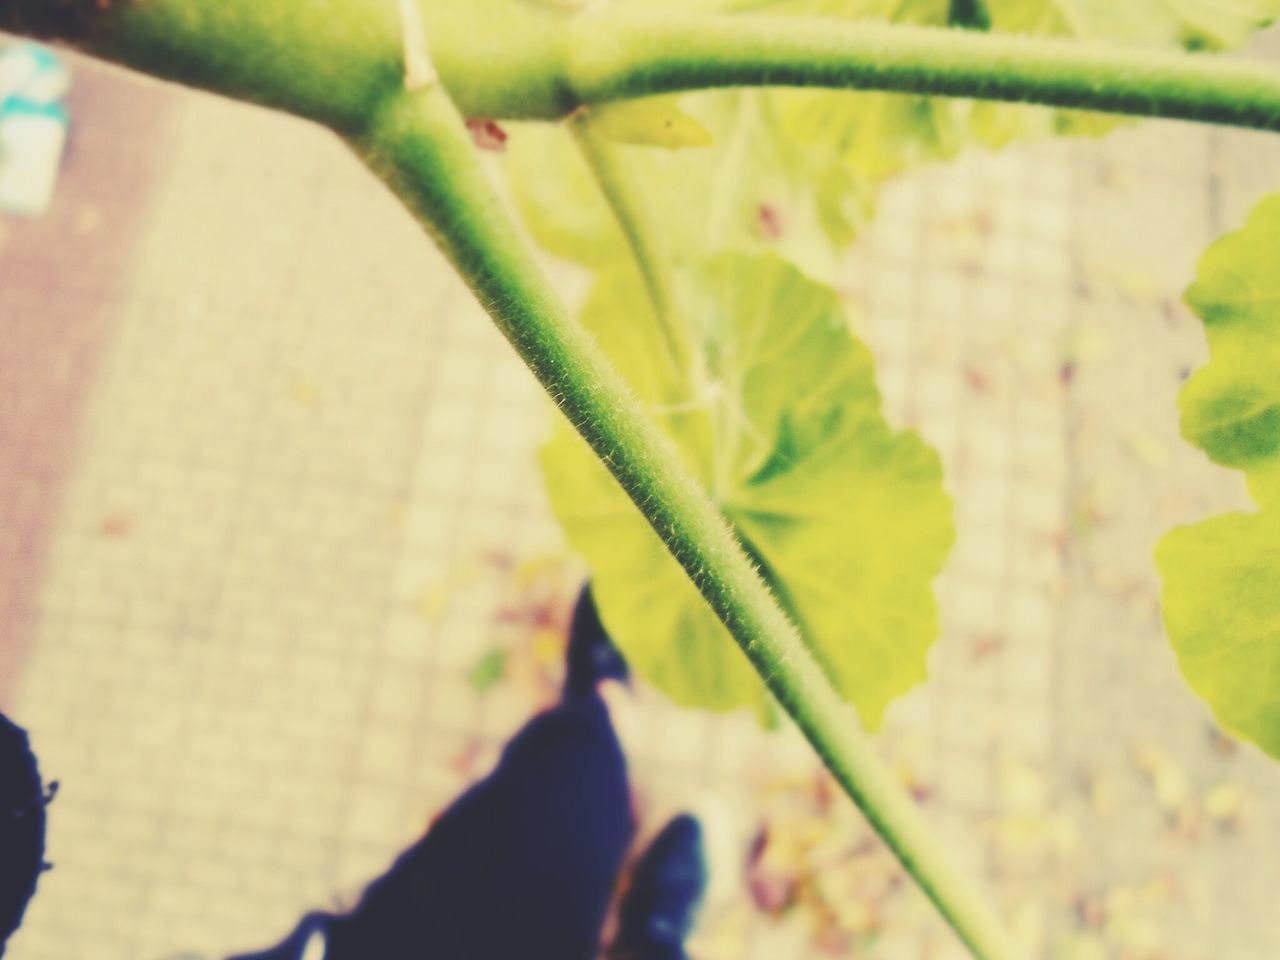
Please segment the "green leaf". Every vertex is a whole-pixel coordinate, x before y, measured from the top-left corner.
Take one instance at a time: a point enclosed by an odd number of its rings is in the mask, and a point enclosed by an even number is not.
[[[1244,229],[1215,242],[1201,261],[1199,277],[1187,293],[1187,302],[1204,321],[1213,360],[1190,379],[1180,397],[1184,436],[1219,464],[1244,471],[1255,499],[1264,506],[1280,501],[1280,250],[1280,197],[1277,193],[1257,206]]]
[[[1280,510],[1272,509],[1254,515],[1232,514],[1175,530],[1164,538],[1157,549],[1157,562],[1164,584],[1162,600],[1165,624],[1187,682],[1210,705],[1221,724],[1280,760]]]
[[[814,198],[830,241],[838,245],[848,244],[868,209],[867,197],[880,182],[912,166],[953,158],[967,142],[963,106],[954,101],[913,95],[789,89],[765,92],[772,138],[793,146],[791,162],[798,177],[818,187]],[[920,25],[948,26],[955,13],[951,0],[785,0],[770,12],[860,20],[883,20]],[[856,201],[854,216],[832,216],[830,212],[845,210],[852,195]]]
[[[869,351],[852,335],[836,294],[776,257],[724,255],[699,264],[682,275],[702,355],[698,375],[685,382],[659,363],[660,343],[639,282],[628,274],[602,276],[582,317],[673,439],[687,465],[715,498],[840,690],[871,728],[878,725],[889,702],[924,678],[927,652],[938,632],[932,584],[955,536],[937,455],[912,431],[893,431],[883,416]],[[577,436],[560,424],[541,458],[553,507],[575,548],[588,560],[603,621],[635,669],[679,702],[722,710],[744,707],[765,710],[768,694],[746,660],[658,539]]]
[[[1213,359],[1185,385],[1181,400],[1183,434],[1217,463],[1244,471],[1260,513],[1223,516],[1171,532],[1157,547],[1157,563],[1164,582],[1162,598],[1165,623],[1185,677],[1225,726],[1280,759],[1280,194],[1261,202],[1243,230],[1216,241],[1201,260],[1198,279],[1187,292],[1187,301],[1204,321]]]
[[[602,105],[592,111],[595,131],[618,143],[671,148],[709,147],[714,141],[709,131],[695,118],[681,108],[678,97],[672,94],[633,100],[626,100]]]
[[[475,692],[484,693],[499,683],[505,675],[507,666],[508,655],[506,649],[495,647],[486,652],[472,667],[468,674],[468,679]]]

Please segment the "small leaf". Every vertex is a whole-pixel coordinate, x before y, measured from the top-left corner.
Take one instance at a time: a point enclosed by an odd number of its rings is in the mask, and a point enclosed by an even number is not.
[[[699,376],[682,385],[660,363],[656,326],[637,280],[606,274],[583,310],[583,320],[636,389],[730,521],[837,686],[871,728],[878,725],[889,702],[924,678],[926,654],[939,629],[931,584],[952,544],[951,504],[942,488],[939,458],[913,431],[894,431],[883,417],[869,351],[851,334],[837,295],[776,257],[727,255],[708,260],[685,274],[685,293],[704,358]],[[593,586],[604,624],[637,671],[681,703],[725,710],[744,706],[764,711],[769,696],[747,661],[657,537],[576,435],[562,424],[541,455],[550,498],[571,542],[591,566]]]
[[[484,693],[499,683],[504,677],[506,672],[508,655],[506,649],[495,647],[484,654],[474,665],[468,675],[468,679],[474,690],[478,693]]]
[[[1187,301],[1204,321],[1213,360],[1190,379],[1180,397],[1184,436],[1221,465],[1245,471],[1256,500],[1264,506],[1280,499],[1280,255],[1280,197],[1277,193],[1258,205],[1244,229],[1219,240],[1205,253],[1196,283],[1188,290]]]
[[[620,143],[671,148],[706,147],[715,143],[711,133],[695,118],[681,108],[676,95],[663,95],[633,100],[618,101],[594,108],[591,112],[592,123],[596,131],[607,138]]]

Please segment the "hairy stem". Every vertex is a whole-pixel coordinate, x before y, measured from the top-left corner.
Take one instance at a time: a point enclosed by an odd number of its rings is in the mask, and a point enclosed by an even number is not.
[[[626,238],[656,314],[672,371],[678,382],[687,382],[692,357],[685,341],[686,324],[678,307],[666,245],[645,201],[636,190],[636,173],[624,149],[612,143],[593,129],[589,111],[571,120],[570,127],[577,144]]]
[[[431,38],[433,61],[454,102],[468,116],[521,119],[563,119],[582,107],[663,92],[739,86],[796,86],[889,91],[1007,101],[1280,130],[1280,71],[1271,66],[1203,54],[1165,53],[1102,43],[821,18],[751,12],[683,15],[670,12],[569,11],[549,4],[507,0],[416,0]],[[113,0],[0,0],[0,28],[73,42],[84,49],[153,74],[301,114],[348,134],[359,131],[377,99],[396,82],[400,53],[391,0]],[[983,2],[955,0],[951,8],[961,22],[980,23]],[[755,7],[757,0],[726,0],[725,10]]]
[[[990,960],[1009,960],[1013,953],[997,919],[970,881],[956,871],[902,786],[883,766],[852,709],[840,699],[735,538],[726,522],[588,334],[567,316],[504,212],[478,163],[460,117],[439,83],[422,90],[394,94],[379,108],[367,133],[351,139],[355,148],[421,220],[549,394],[605,464],[675,556],[831,771],[976,956]]]
[[[791,86],[860,89],[1021,102],[1143,116],[1174,118],[1280,131],[1280,72],[1267,65],[1196,54],[1161,53],[1107,44],[878,23],[760,15],[722,16],[669,16],[603,13],[573,20],[567,83],[582,102],[593,104],[666,92],[737,86]]]

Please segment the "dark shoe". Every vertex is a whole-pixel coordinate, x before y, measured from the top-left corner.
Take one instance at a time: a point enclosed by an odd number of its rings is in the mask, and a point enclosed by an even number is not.
[[[697,820],[686,813],[673,819],[657,836],[636,864],[631,874],[629,886],[620,905],[618,932],[608,955],[616,960],[677,960],[685,957],[684,942],[691,932],[707,881],[701,829]]]
[[[624,760],[602,699],[592,696],[568,701],[535,717],[509,742],[495,771],[464,793],[435,820],[428,832],[368,887],[352,912],[333,918],[326,929],[327,949],[324,960],[594,960],[620,868],[635,836]]]
[[[588,583],[579,595],[570,626],[566,658],[567,673],[563,697],[569,699],[591,696],[599,682],[608,678],[626,683],[629,678],[629,670],[625,660],[613,644],[603,626]]]

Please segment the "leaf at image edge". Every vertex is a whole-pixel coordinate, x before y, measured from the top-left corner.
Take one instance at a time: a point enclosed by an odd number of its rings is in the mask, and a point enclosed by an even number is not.
[[[1280,760],[1280,509],[1254,514],[1229,514],[1172,531],[1160,542],[1155,556],[1163,582],[1162,603],[1164,620],[1184,677],[1197,694],[1206,700],[1222,725]]]
[[[1266,198],[1255,207],[1244,228],[1220,238],[1207,250],[1200,263],[1197,280],[1187,291],[1186,301],[1204,322],[1212,359],[1187,382],[1180,398],[1183,435],[1220,465],[1244,471],[1255,498],[1262,507],[1280,499],[1280,193]]]

